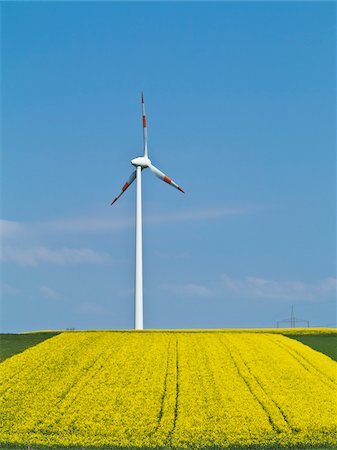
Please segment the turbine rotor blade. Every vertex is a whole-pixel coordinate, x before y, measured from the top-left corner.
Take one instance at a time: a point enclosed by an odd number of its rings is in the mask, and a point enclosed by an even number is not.
[[[131,175],[122,188],[122,190],[118,196],[111,202],[111,205],[113,205],[127,189],[133,182],[135,180],[136,176],[136,169]]]
[[[147,126],[146,119],[145,108],[143,92],[142,93],[142,113],[143,131],[144,149],[144,156],[146,157],[148,156],[147,143]]]
[[[177,189],[183,193],[185,193],[183,189],[176,183],[166,175],[157,168],[151,164],[148,166],[152,172],[153,173],[159,178],[168,184],[172,186]]]

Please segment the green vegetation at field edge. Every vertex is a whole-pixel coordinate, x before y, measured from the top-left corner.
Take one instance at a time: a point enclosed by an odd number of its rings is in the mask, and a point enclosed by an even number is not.
[[[93,447],[87,447],[79,446],[75,447],[45,446],[34,445],[34,446],[27,445],[7,444],[0,444],[0,449],[3,450],[197,450],[193,447],[181,449],[177,447],[123,447],[115,446]],[[202,447],[202,450],[337,450],[337,446],[321,446],[317,447],[305,446],[284,447],[276,445],[268,447],[263,447],[255,445],[248,446],[231,446],[227,447],[209,446]]]
[[[43,446],[15,445],[17,444],[7,445],[8,444],[2,445],[0,442],[0,449],[3,450],[196,450],[194,446],[186,449],[182,449],[175,447],[120,447],[115,446],[93,447],[87,447],[79,446],[75,447]],[[202,447],[202,450],[337,450],[337,446],[322,446],[318,447],[298,446],[288,447],[276,446],[264,447],[253,445],[243,447],[245,446],[231,446],[227,447],[209,446]]]
[[[143,330],[142,333],[165,332],[177,333],[214,332],[225,331],[246,332],[267,332],[271,333],[276,332],[290,338],[295,339],[328,356],[337,361],[337,334],[335,330],[330,331],[325,329],[323,333],[318,334],[319,330],[313,329],[260,329],[255,329],[215,330],[210,329],[198,330]],[[38,331],[40,332],[22,333],[16,334],[12,333],[4,334],[0,334],[0,362],[18,353],[22,352],[28,348],[61,333],[63,331]],[[130,330],[108,330],[114,332],[122,332],[129,333],[138,331]],[[94,330],[85,330],[88,331],[96,331]]]
[[[0,334],[0,362],[18,353],[22,352],[28,348],[37,344],[56,335],[60,334],[60,332],[36,332],[34,333],[12,334],[6,334],[4,333]]]
[[[284,334],[284,336],[294,339],[314,349],[315,350],[325,354],[336,361],[337,361],[337,333],[332,333],[330,334],[302,334],[304,335],[296,334]]]

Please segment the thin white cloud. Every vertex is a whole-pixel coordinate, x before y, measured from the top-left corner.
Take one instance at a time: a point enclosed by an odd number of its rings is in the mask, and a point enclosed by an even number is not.
[[[42,222],[24,224],[29,229],[34,231],[34,229],[40,233],[51,233],[60,232],[93,233],[114,232],[135,226],[135,216],[121,217],[114,213],[114,217],[99,217],[95,218],[89,217],[73,217]],[[157,225],[165,223],[169,223],[189,221],[199,221],[210,220],[239,215],[244,215],[254,212],[257,208],[254,206],[221,206],[210,208],[202,208],[187,210],[173,211],[169,213],[163,212],[159,212],[152,214],[148,214],[144,213],[144,223],[151,225]]]
[[[83,264],[102,264],[110,262],[111,258],[109,254],[104,252],[98,252],[91,249],[78,249],[72,248],[52,249],[45,247],[41,247],[25,248],[25,249],[6,246],[2,249],[1,257],[2,261],[11,262],[21,266],[38,266],[42,264],[70,265]]]
[[[161,287],[166,290],[177,296],[198,297],[208,297],[213,295],[213,290],[208,287],[204,285],[191,283],[180,285],[162,284]]]
[[[133,218],[112,219],[100,218],[95,219],[89,218],[69,218],[67,219],[62,219],[44,223],[40,224],[41,227],[46,227],[46,229],[50,231],[73,232],[91,233],[94,232],[105,232],[116,231],[134,226],[134,222],[135,222]]]
[[[326,278],[315,282],[309,283],[301,281],[280,281],[257,277],[248,276],[241,278],[234,278],[224,273],[219,280],[211,282],[207,284],[189,283],[180,285],[168,284],[164,284],[160,286],[162,288],[176,296],[187,297],[207,297],[214,296],[220,298],[230,295],[236,296],[240,298],[270,301],[298,301],[317,302],[326,300],[332,296],[336,296],[337,281],[336,278]]]
[[[12,221],[0,219],[0,237],[1,239],[10,238],[16,237],[22,233],[24,229],[24,225],[21,223],[14,221]]]
[[[62,233],[104,233],[117,232],[135,226],[135,216],[121,216],[116,213],[107,217],[73,217],[48,221],[32,222],[18,222],[6,220],[0,220],[0,237],[5,238],[19,238],[23,236],[29,235],[30,237]],[[196,222],[201,221],[214,220],[234,216],[250,214],[257,210],[257,206],[227,206],[223,206],[185,210],[177,210],[169,212],[144,213],[143,220],[145,224],[154,226],[162,224],[180,222],[192,221]]]
[[[39,291],[41,295],[45,298],[49,299],[56,300],[60,299],[62,297],[58,292],[53,289],[49,287],[44,285],[45,286],[40,286]]]
[[[189,256],[188,252],[182,251],[181,252],[177,251],[157,251],[159,250],[155,251],[156,256],[157,256],[164,259],[184,259],[189,257]]]
[[[15,287],[5,283],[4,282],[1,286],[1,291],[3,295],[12,296],[13,296],[17,295],[21,293],[21,290]]]
[[[78,313],[88,315],[102,315],[106,313],[106,309],[97,303],[85,302],[78,305],[77,310]]]
[[[315,282],[310,283],[296,280],[287,281],[281,281],[263,278],[249,276],[239,279],[232,278],[227,274],[223,274],[221,278],[220,288],[231,292],[241,297],[263,299],[268,300],[288,300],[319,301],[326,298],[330,295],[336,293],[336,278],[328,278]]]
[[[195,221],[210,220],[220,218],[247,214],[253,212],[256,208],[252,206],[220,206],[222,207],[206,208],[202,208],[191,210],[174,211],[170,213],[159,213],[151,215],[144,217],[144,221],[150,224],[158,224],[170,222]]]
[[[121,296],[130,297],[134,295],[134,288],[123,288],[119,290],[119,293]]]
[[[332,277],[322,280],[319,286],[319,289],[321,293],[328,292],[328,293],[332,292],[336,292],[337,288],[337,279]]]

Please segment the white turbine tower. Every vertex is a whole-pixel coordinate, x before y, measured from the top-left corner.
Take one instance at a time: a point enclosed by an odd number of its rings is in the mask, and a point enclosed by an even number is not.
[[[142,212],[141,173],[143,169],[149,168],[157,177],[184,193],[183,189],[177,184],[152,164],[150,159],[148,158],[147,139],[147,127],[143,92],[142,95],[142,108],[143,128],[144,150],[144,155],[131,160],[131,164],[137,168],[131,175],[122,188],[122,190],[118,196],[112,201],[111,205],[113,205],[132,183],[137,178],[136,189],[136,263],[135,286],[135,330],[143,330],[143,278],[142,255]]]

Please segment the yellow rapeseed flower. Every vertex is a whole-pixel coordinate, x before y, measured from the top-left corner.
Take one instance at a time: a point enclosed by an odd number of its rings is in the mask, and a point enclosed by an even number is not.
[[[207,446],[221,447],[258,445],[262,447],[299,445],[304,446],[337,445],[337,362],[297,341],[282,336],[277,330],[266,330],[262,333],[209,331],[192,332],[112,332],[106,331],[84,332],[64,332],[0,363],[0,443],[21,445],[100,446],[201,448]]]

